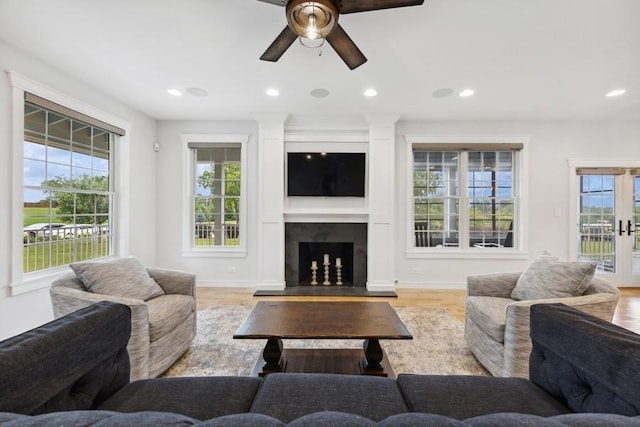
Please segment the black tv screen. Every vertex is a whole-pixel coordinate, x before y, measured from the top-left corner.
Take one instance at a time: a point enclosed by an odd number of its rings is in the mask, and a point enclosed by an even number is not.
[[[313,196],[336,197],[365,197],[365,168],[366,160],[365,153],[315,153],[289,152],[287,159],[287,180],[288,196]]]

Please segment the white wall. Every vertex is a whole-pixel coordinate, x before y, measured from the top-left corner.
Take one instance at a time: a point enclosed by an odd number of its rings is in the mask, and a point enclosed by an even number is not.
[[[636,122],[420,122],[400,121],[396,126],[395,159],[396,210],[395,214],[395,279],[400,287],[461,288],[469,274],[503,271],[514,271],[522,269],[530,259],[545,251],[567,259],[569,252],[569,225],[571,221],[569,209],[569,160],[622,160],[630,158],[640,159],[640,123]],[[158,194],[158,260],[160,264],[196,272],[200,286],[255,286],[260,281],[256,254],[258,250],[257,141],[258,124],[253,122],[195,121],[166,121],[158,124],[158,138],[162,146],[159,156]],[[446,136],[524,136],[530,140],[526,145],[529,175],[526,179],[525,190],[528,196],[525,214],[526,246],[520,255],[496,259],[473,257],[462,259],[449,259],[438,256],[416,258],[407,256],[407,201],[405,135]],[[183,172],[179,161],[181,154],[180,133],[250,133],[248,148],[248,209],[249,213],[247,257],[240,259],[219,257],[199,258],[182,257],[180,244],[181,232],[177,225],[181,223],[180,210]]]
[[[569,228],[572,220],[569,210],[569,197],[570,193],[568,160],[611,160],[640,159],[640,122],[480,122],[466,121],[462,122],[399,122],[396,128],[397,211],[396,236],[396,273],[399,286],[424,287],[461,287],[468,275],[498,271],[517,271],[524,267],[530,259],[545,251],[566,259],[569,253]],[[525,226],[527,246],[527,252],[522,259],[504,259],[500,260],[478,259],[455,260],[438,258],[407,258],[406,253],[406,210],[410,203],[407,199],[406,182],[406,152],[405,135],[452,136],[529,136],[530,141],[527,145],[528,170],[529,174],[526,180],[528,199],[526,215],[528,222]]]
[[[53,319],[48,290],[43,289],[16,296],[10,296],[11,268],[11,249],[9,236],[17,231],[11,229],[11,200],[14,189],[11,182],[12,170],[11,160],[12,144],[12,92],[6,70],[10,70],[64,94],[131,123],[129,173],[133,178],[129,186],[129,205],[126,209],[129,213],[129,253],[139,257],[145,264],[154,265],[156,260],[156,161],[152,147],[156,134],[155,121],[123,104],[88,87],[81,82],[71,79],[33,58],[1,42],[0,43],[0,235],[5,237],[0,240],[0,339],[8,337]]]
[[[257,121],[163,121],[158,123],[158,139],[161,148],[158,154],[158,173],[157,184],[158,188],[157,231],[157,263],[163,267],[195,272],[199,286],[238,286],[253,287],[258,280],[257,236],[258,232],[257,192],[258,184],[257,175],[258,129]],[[183,190],[182,147],[181,134],[245,134],[250,136],[247,145],[247,170],[242,172],[247,174],[248,180],[247,200],[248,206],[247,228],[240,233],[247,233],[247,257],[229,257],[225,255],[182,256],[182,200]]]

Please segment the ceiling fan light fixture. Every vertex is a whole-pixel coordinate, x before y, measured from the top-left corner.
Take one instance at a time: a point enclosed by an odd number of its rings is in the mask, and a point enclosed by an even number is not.
[[[321,37],[320,34],[316,25],[316,17],[313,13],[309,15],[308,25],[305,31],[305,32],[304,36],[309,39],[314,40]]]
[[[317,48],[326,40],[333,49],[349,68],[353,70],[367,62],[367,59],[347,33],[338,22],[340,14],[345,14],[422,5],[425,0],[261,0],[261,1],[284,7],[287,25],[269,46],[259,58],[264,61],[277,62],[297,38],[304,46]],[[318,49],[318,55],[322,55],[322,49]]]
[[[292,31],[300,37],[305,39],[312,40],[323,39],[333,30],[336,25],[338,20],[339,12],[334,3],[330,0],[309,1],[307,0],[290,0],[286,6],[286,13],[288,24]]]
[[[313,49],[317,48],[321,48],[324,44],[325,39],[323,38],[310,39],[305,37],[300,36],[298,39],[300,43],[301,44],[305,47]]]

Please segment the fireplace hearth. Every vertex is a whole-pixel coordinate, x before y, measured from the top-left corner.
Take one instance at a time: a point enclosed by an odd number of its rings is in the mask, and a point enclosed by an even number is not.
[[[312,272],[312,263],[316,261],[317,287],[329,287],[323,284],[324,278],[324,256],[328,254],[329,262],[329,278],[330,286],[341,287],[336,284],[337,280],[336,259],[340,258],[342,267],[341,272],[343,287],[359,287],[366,288],[367,274],[367,224],[361,223],[285,223],[285,275],[286,287],[311,286]]]

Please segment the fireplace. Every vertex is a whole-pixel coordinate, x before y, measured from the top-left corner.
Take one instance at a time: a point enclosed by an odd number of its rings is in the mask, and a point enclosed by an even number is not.
[[[329,281],[332,286],[337,286],[337,275],[336,260],[340,257],[342,286],[349,287],[366,287],[367,277],[367,223],[285,223],[285,279],[287,287],[304,286],[310,286],[312,278],[312,265],[315,260],[318,286],[322,286],[325,279],[324,260],[326,254],[329,260]]]
[[[340,262],[340,281],[342,285],[349,286],[353,286],[353,242],[299,242],[298,260],[298,277],[299,285],[313,285],[312,280],[312,265],[317,266],[316,275],[316,284],[322,284],[325,279],[325,272],[324,259],[326,254],[328,262],[328,281],[333,285],[338,285],[338,259]]]

